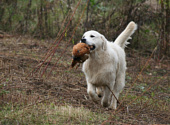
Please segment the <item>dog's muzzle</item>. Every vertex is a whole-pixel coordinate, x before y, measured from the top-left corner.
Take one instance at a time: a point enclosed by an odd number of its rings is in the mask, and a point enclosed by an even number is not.
[[[84,39],[81,39],[82,44],[83,43],[86,43],[86,39],[82,38]]]
[[[82,37],[81,42],[86,44],[90,46],[90,50],[94,50],[96,48],[94,44],[93,45],[89,45],[87,41],[85,41],[87,40],[83,38]]]

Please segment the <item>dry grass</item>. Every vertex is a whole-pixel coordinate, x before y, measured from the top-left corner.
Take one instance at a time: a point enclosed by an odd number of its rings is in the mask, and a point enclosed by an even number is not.
[[[3,39],[0,40],[0,94],[0,124],[74,124],[99,124],[107,120],[110,122],[117,124],[166,124],[170,123],[169,118],[169,96],[170,90],[168,73],[169,69],[168,64],[168,58],[159,63],[154,61],[152,57],[142,73],[138,76],[139,73],[149,58],[149,56],[144,57],[143,55],[136,51],[127,49],[127,62],[128,68],[126,78],[126,86],[120,97],[119,101],[123,103],[117,111],[109,110],[91,102],[88,98],[86,91],[86,84],[85,79],[80,67],[76,71],[75,69],[69,70],[71,59],[71,54],[72,44],[70,44],[62,58],[55,64],[58,58],[66,46],[66,42],[62,42],[58,48],[43,77],[39,77],[42,73],[48,61],[32,76],[27,75],[33,70],[35,66],[42,62],[41,60],[54,40],[37,40],[26,37]],[[53,68],[52,73],[48,75],[52,68]],[[135,81],[137,77],[139,78]]]

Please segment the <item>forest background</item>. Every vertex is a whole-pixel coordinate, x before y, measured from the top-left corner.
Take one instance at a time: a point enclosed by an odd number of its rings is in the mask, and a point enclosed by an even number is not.
[[[169,83],[170,79],[169,74],[170,68],[169,64],[170,56],[169,46],[170,32],[170,5],[169,0],[0,0],[0,125],[41,124],[104,124],[170,124],[170,118],[169,114],[170,108],[170,88]],[[100,104],[96,104],[91,101],[87,94],[87,87],[84,75],[81,70],[81,65],[76,68],[70,69],[72,58],[72,46],[79,42],[84,32],[90,30],[95,30],[101,33],[110,41],[114,41],[117,37],[125,28],[131,20],[138,24],[138,29],[133,35],[129,45],[125,48],[126,54],[127,67],[126,76],[126,85],[120,96],[117,110],[111,110],[107,108],[103,108]]]
[[[136,34],[133,39],[134,39],[130,46],[130,47],[141,50],[151,52],[153,48],[157,45],[157,58],[161,59],[162,55],[168,54],[168,44],[170,28],[169,7],[169,0],[158,0],[160,1],[152,0],[104,0],[106,1],[98,0],[90,0],[87,6],[87,10],[82,18],[77,30],[72,41],[74,43],[78,41],[83,33],[85,31],[93,29],[98,31],[106,36],[110,41],[114,41],[130,21],[135,21],[138,25],[138,30]],[[25,1],[21,0],[2,0],[0,3],[0,30],[3,32],[9,32],[12,34],[28,34],[34,37],[47,39],[49,38],[56,38],[57,34],[61,28],[61,24],[67,16],[72,14],[78,2],[79,1],[73,0],[57,0],[59,1],[51,0],[29,0]],[[80,4],[77,11],[75,13],[74,17],[71,21],[66,32],[66,34],[71,36],[71,32],[75,27],[78,22],[85,5],[88,1],[84,0]]]

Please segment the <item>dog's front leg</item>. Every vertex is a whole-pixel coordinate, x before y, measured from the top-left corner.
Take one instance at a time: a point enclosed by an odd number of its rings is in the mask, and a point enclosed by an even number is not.
[[[116,100],[114,96],[112,96],[112,100],[111,103],[110,108],[115,109],[117,108],[117,100],[119,97],[120,92],[121,92],[125,85],[125,71],[120,72],[122,73],[117,74],[116,82],[114,86],[113,92],[115,95],[117,99]]]
[[[109,105],[109,101],[111,94],[111,93],[108,87],[106,86],[102,87],[104,88],[104,95],[102,99],[101,104],[103,107],[108,107]]]
[[[96,88],[93,84],[89,83],[87,83],[87,92],[92,100],[96,103],[100,103],[99,102],[100,99],[96,93]]]
[[[112,100],[111,100],[111,103],[109,108],[111,108],[111,109],[116,109],[117,108],[117,100],[119,96],[119,92],[116,91],[113,91],[114,95],[115,95],[115,97],[114,96],[112,96]],[[116,97],[116,98],[115,98]],[[117,99],[116,99],[117,98]]]

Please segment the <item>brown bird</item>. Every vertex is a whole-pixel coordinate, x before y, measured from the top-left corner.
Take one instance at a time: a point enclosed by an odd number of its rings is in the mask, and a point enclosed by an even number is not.
[[[72,60],[71,68],[72,68],[78,63],[82,63],[86,60],[88,59],[88,55],[86,54],[90,54],[90,46],[84,43],[79,43],[73,46],[72,55],[73,59]]]

